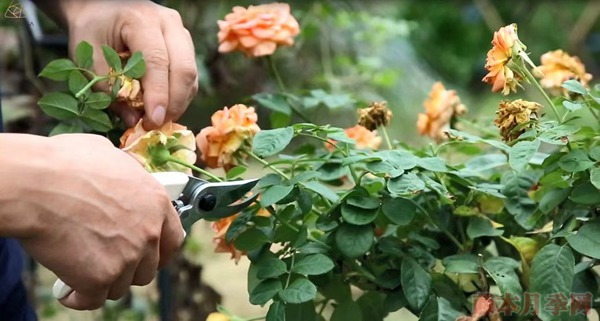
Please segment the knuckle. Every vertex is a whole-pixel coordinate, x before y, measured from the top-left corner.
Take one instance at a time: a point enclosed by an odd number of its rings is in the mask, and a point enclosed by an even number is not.
[[[159,49],[151,49],[147,54],[146,58],[145,59],[148,65],[154,68],[167,69],[169,66],[169,60],[167,54],[165,50]]]
[[[164,8],[164,14],[165,18],[169,20],[170,22],[174,22],[178,23],[182,25],[183,24],[181,16],[178,11],[170,8]]]

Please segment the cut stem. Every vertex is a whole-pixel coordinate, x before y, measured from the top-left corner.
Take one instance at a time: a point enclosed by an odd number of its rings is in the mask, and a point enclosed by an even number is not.
[[[205,170],[181,160],[171,156],[168,160],[170,162],[176,163],[196,171],[218,182],[224,181],[220,178]]]
[[[111,76],[94,76],[86,86],[82,88],[79,92],[76,93],[75,97],[78,98],[79,98],[88,90],[94,85],[100,81],[108,79]]]

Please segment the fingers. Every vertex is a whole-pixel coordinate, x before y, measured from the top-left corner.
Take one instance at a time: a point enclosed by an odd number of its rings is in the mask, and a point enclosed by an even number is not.
[[[164,36],[169,56],[169,66],[170,71],[169,78],[169,103],[167,113],[167,120],[177,120],[184,112],[191,101],[196,96],[198,89],[198,75],[195,57],[195,51],[193,41],[189,32],[184,28],[178,13],[173,11],[172,16],[165,20],[164,32]]]
[[[98,309],[103,306],[107,297],[108,293],[108,289],[101,289],[88,293],[84,293],[76,291],[72,292],[64,298],[60,300],[60,303],[69,308],[76,310],[93,310]]]
[[[184,237],[184,231],[177,213],[171,205],[171,210],[163,224],[160,247],[160,255],[159,268],[162,267],[172,260],[178,252],[183,243]]]
[[[144,126],[147,129],[155,129],[161,126],[165,121],[169,100],[169,55],[160,26],[153,22],[141,19],[135,19],[136,24],[123,29],[121,33],[125,43],[131,52],[141,51],[144,57],[147,66],[146,71],[142,79],[142,85],[144,89],[144,107],[145,111],[144,120]]]

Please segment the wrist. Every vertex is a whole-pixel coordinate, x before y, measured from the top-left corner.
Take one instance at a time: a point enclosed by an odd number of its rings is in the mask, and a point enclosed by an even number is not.
[[[18,134],[0,134],[0,191],[0,236],[22,238],[34,235],[37,231],[43,218],[38,210],[39,206],[35,201],[35,193],[38,186],[46,185],[44,175],[51,170],[52,161],[48,160],[52,153],[50,149],[49,139],[41,136]]]

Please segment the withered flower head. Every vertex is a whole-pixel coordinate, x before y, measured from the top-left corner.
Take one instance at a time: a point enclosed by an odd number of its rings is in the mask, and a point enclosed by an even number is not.
[[[441,82],[436,82],[430,91],[428,99],[424,103],[425,113],[419,113],[417,123],[417,128],[420,135],[429,137],[439,142],[446,137],[445,133],[450,127],[453,117],[460,116],[467,112],[467,107],[461,101],[455,90],[446,90]]]
[[[545,88],[556,91],[556,90],[560,91],[562,83],[568,80],[573,79],[577,80],[585,87],[589,86],[589,82],[592,78],[592,74],[586,73],[585,67],[578,57],[570,55],[562,50],[556,50],[545,53],[541,57],[541,64],[538,68],[534,69],[534,75],[541,79],[540,84]]]
[[[392,116],[392,112],[388,109],[386,100],[381,102],[374,102],[367,108],[363,108],[358,110],[358,125],[360,125],[371,131],[375,130],[381,126],[387,126],[391,120]]]
[[[509,142],[519,137],[525,130],[525,128],[518,130],[513,130],[518,126],[537,119],[538,114],[542,106],[535,102],[530,102],[519,99],[514,101],[502,101],[499,106],[494,123],[500,130],[501,135],[504,141]]]
[[[143,89],[139,80],[123,75],[118,76],[120,77],[111,77],[109,81],[109,89],[112,93],[113,87],[118,79],[120,82],[121,86],[116,95],[117,102],[123,102],[127,104],[130,108],[138,109],[142,109],[144,107],[143,98]],[[122,65],[126,65],[127,61],[131,57],[131,53],[129,51],[117,53],[121,59]],[[114,74],[115,70],[109,67],[109,74]]]

